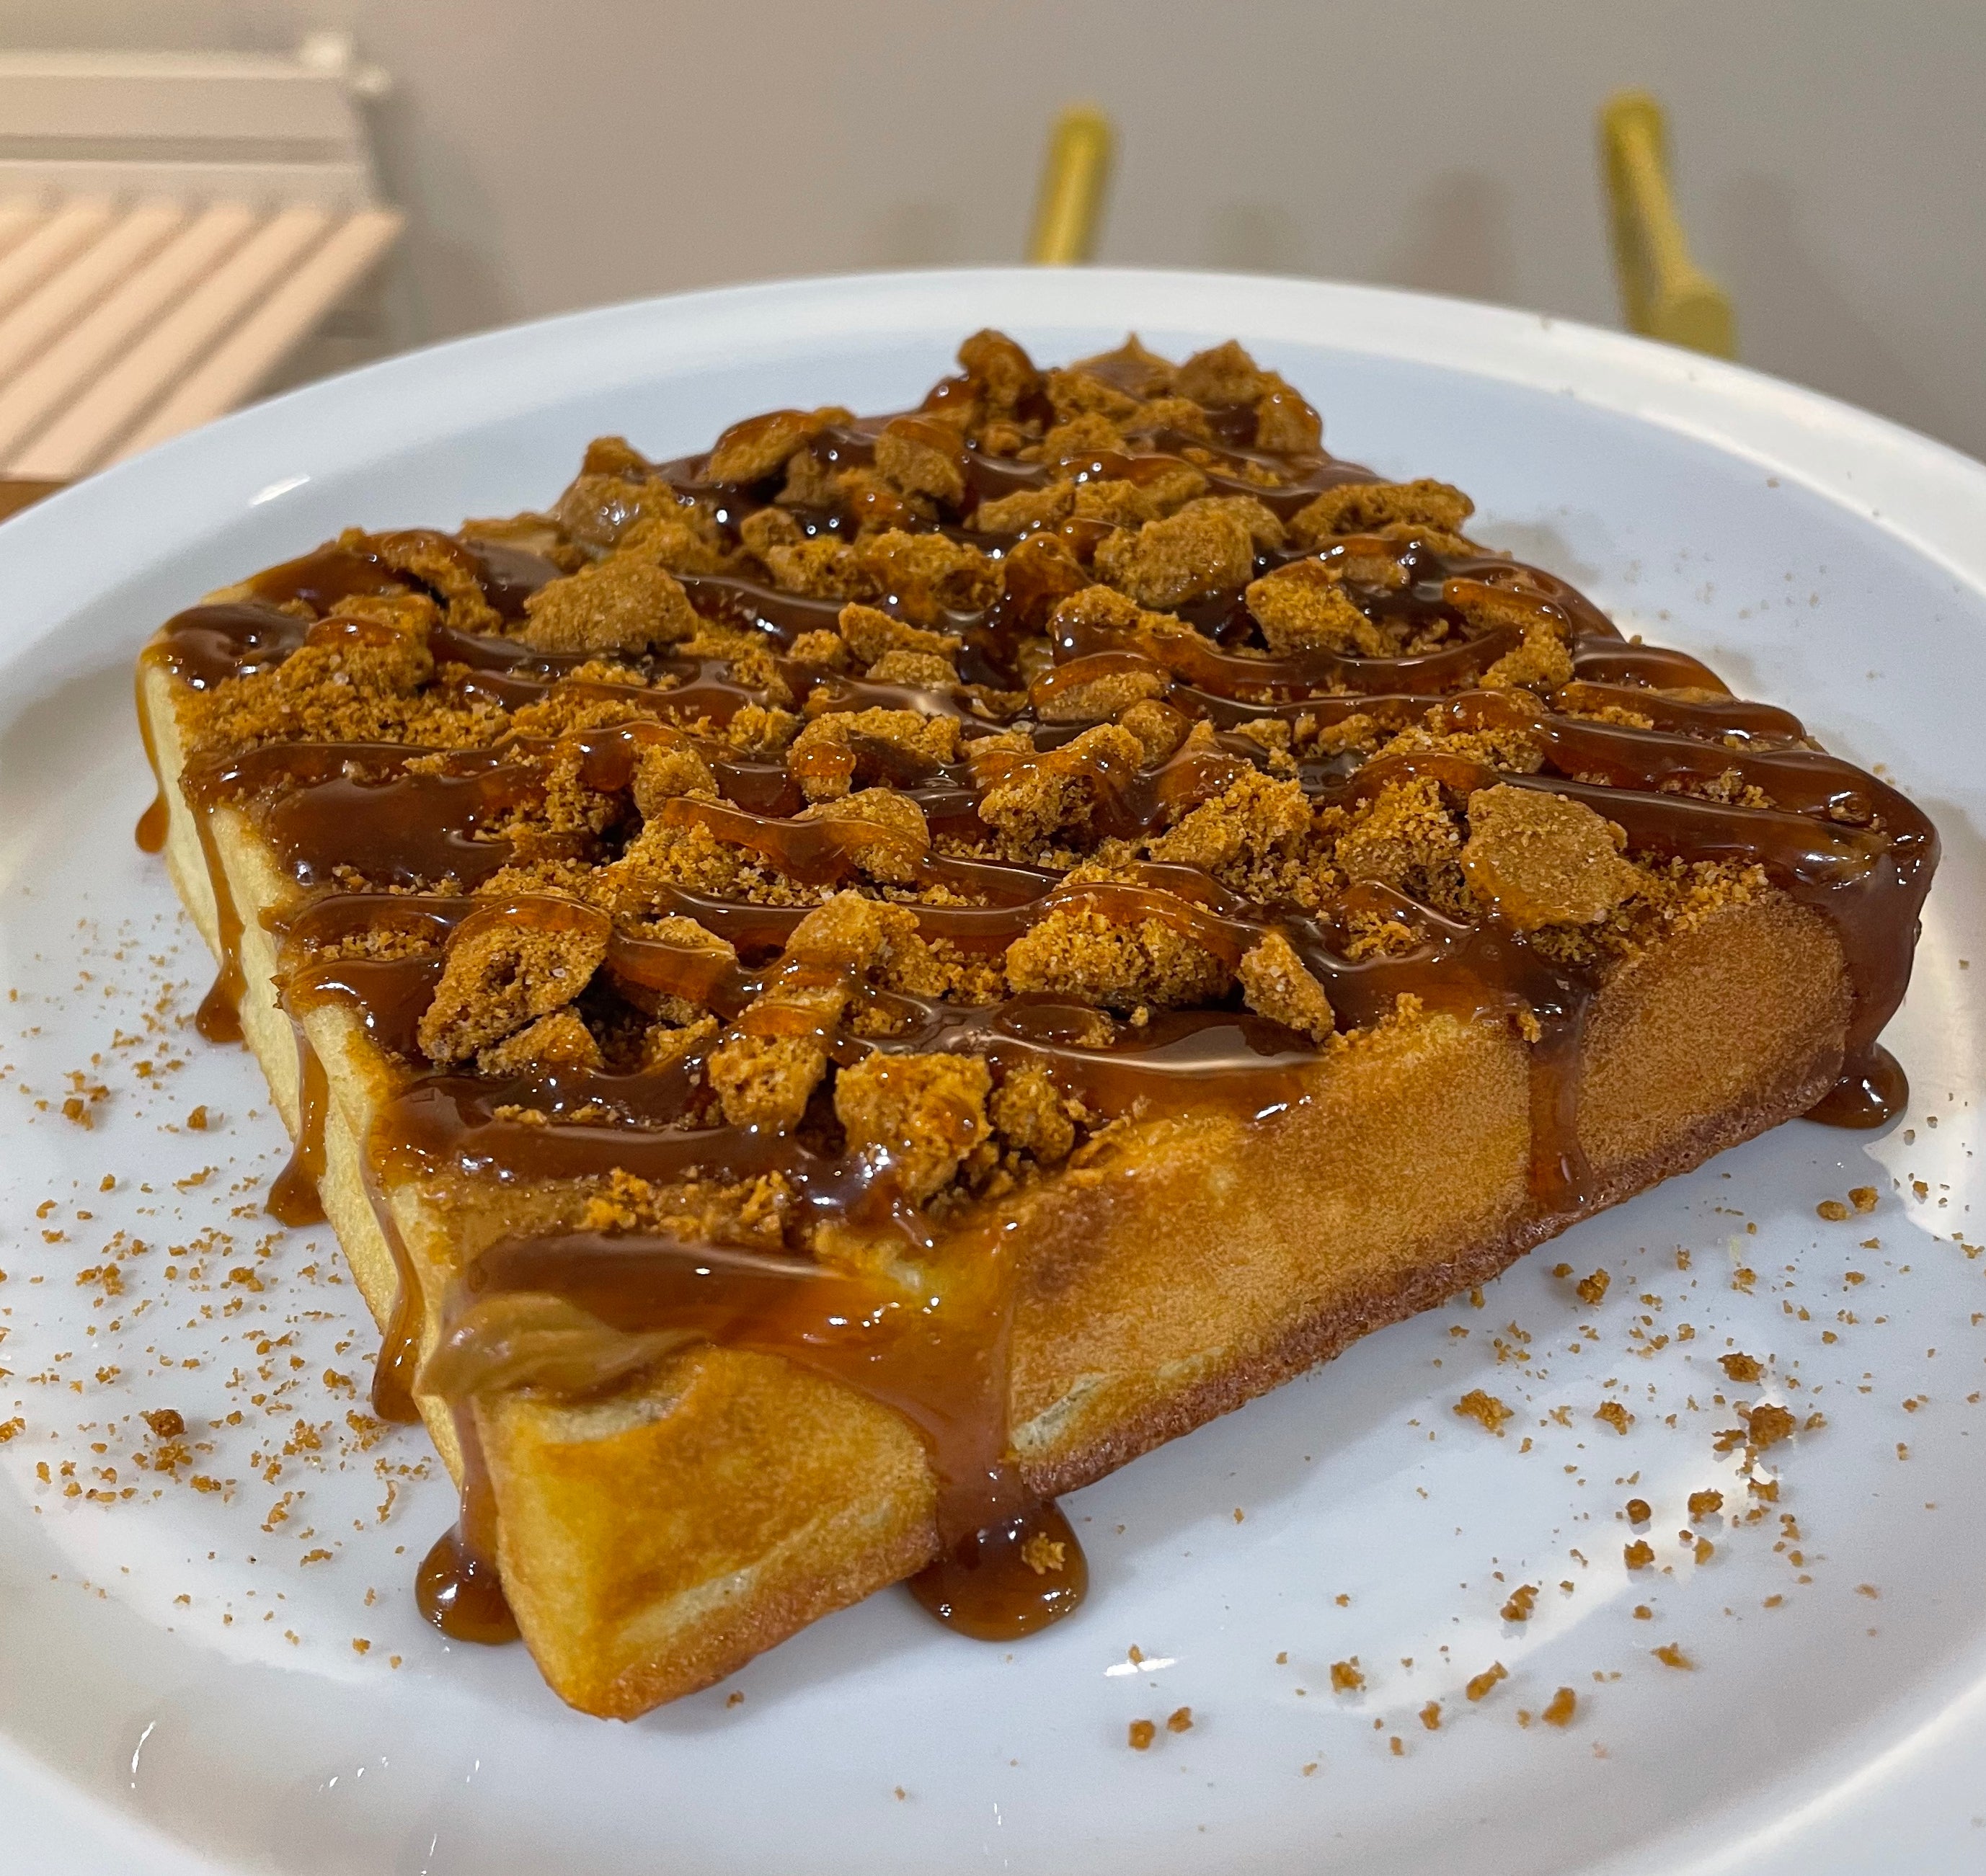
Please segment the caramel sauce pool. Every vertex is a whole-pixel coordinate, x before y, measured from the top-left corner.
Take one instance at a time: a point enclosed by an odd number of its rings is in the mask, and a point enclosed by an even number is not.
[[[498,1646],[517,1639],[519,1632],[493,1564],[465,1548],[458,1528],[453,1527],[436,1540],[419,1565],[416,1580],[416,1603],[424,1619],[453,1639]]]

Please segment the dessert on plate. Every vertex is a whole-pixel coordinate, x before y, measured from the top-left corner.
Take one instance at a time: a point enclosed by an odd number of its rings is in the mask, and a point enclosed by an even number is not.
[[[270,1205],[293,1222],[328,1216],[383,1334],[373,1397],[382,1414],[424,1422],[461,1488],[461,1518],[421,1566],[422,1606],[453,1635],[524,1639],[554,1690],[587,1713],[626,1717],[709,1683],[818,1616],[897,1580],[965,1633],[1010,1638],[1076,1606],[1085,1565],[1055,1498],[1506,1264],[1571,1222],[1796,1115],[1873,1125],[1902,1093],[1877,1037],[1903,994],[1936,838],[1895,789],[1823,751],[1786,710],[1739,700],[1695,658],[1629,640],[1564,581],[1471,540],[1466,496],[1334,459],[1301,392],[1230,342],[1173,365],[1138,344],[1050,370],[985,331],[912,412],[776,410],[735,423],[707,452],[661,464],[604,438],[546,512],[340,538],[208,597],[162,627],[140,662],[140,709],[161,795],[141,826],[220,961],[200,1027],[253,1047],[296,1143]]]

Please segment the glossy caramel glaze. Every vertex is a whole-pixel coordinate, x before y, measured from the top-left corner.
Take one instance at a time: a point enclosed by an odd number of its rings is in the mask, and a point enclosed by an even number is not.
[[[431,688],[459,714],[609,704],[617,721],[446,744],[289,733],[209,741],[180,777],[213,877],[223,964],[199,1024],[216,1041],[237,1034],[240,920],[217,856],[215,811],[243,811],[302,894],[283,928],[283,996],[298,1034],[303,1125],[270,1207],[291,1222],[315,1216],[325,1083],[303,1020],[326,1004],[354,1011],[396,1075],[366,1151],[368,1182],[402,1286],[374,1386],[379,1412],[409,1419],[425,1307],[385,1195],[408,1178],[494,1189],[631,1175],[657,1188],[776,1179],[790,1200],[777,1250],[633,1228],[499,1239],[434,1305],[443,1336],[422,1385],[452,1401],[466,1456],[463,1519],[421,1568],[422,1607],[450,1634],[488,1640],[508,1633],[473,1403],[507,1388],[581,1397],[621,1384],[695,1340],[776,1353],[885,1402],[919,1431],[938,1479],[937,1559],[914,1585],[923,1605],[968,1634],[1009,1638],[1068,1612],[1087,1580],[1073,1534],[1028,1491],[1006,1442],[1005,1352],[1014,1279],[988,1205],[926,1203],[890,1152],[852,1146],[818,1104],[793,1127],[726,1122],[712,1092],[711,1056],[726,1037],[817,1041],[836,1069],[880,1056],[977,1057],[995,1086],[1039,1072],[1092,1135],[1113,1120],[1207,1108],[1262,1119],[1303,1101],[1328,1045],[1417,1006],[1516,1023],[1531,1041],[1533,1208],[1569,1215],[1586,1201],[1576,1063],[1601,964],[1504,918],[1494,901],[1437,905],[1373,877],[1301,904],[1246,896],[1197,865],[1125,856],[1265,770],[1298,780],[1314,814],[1354,817],[1388,790],[1429,786],[1452,803],[1505,784],[1587,805],[1618,829],[1631,859],[1755,868],[1838,933],[1855,993],[1841,1081],[1814,1118],[1874,1125],[1905,1098],[1901,1072],[1876,1039],[1902,997],[1937,839],[1926,817],[1888,785],[1823,751],[1785,710],[1737,699],[1696,659],[1631,640],[1566,583],[1427,523],[1289,540],[1311,504],[1378,480],[1322,451],[1314,415],[1289,387],[1257,373],[1246,397],[1152,398],[1170,379],[1135,345],[1087,364],[1090,406],[1143,409],[1105,442],[1066,416],[1018,348],[1001,339],[909,414],[773,413],[732,426],[712,452],[658,466],[602,445],[557,513],[480,532],[352,535],[170,620],[146,654],[197,694],[314,656],[392,647],[379,605],[428,599]],[[1301,1034],[1225,995],[1197,1007],[1125,1012],[1038,990],[973,1000],[890,987],[787,950],[823,894],[880,881],[945,956],[993,960],[1049,920],[1172,934],[1229,976],[1273,935],[1328,997],[1335,1037]],[[716,1021],[665,1061],[437,1062],[419,1041],[458,930],[471,917],[591,940],[602,957],[584,1009],[596,1034],[687,1007]],[[594,654],[530,642],[534,596],[613,552],[636,512],[692,516],[703,544],[672,567],[704,635],[614,657],[628,683],[606,682]],[[777,543],[861,544],[880,533],[974,546],[998,569],[993,597],[964,605],[885,581],[860,601],[944,655],[857,673],[837,650],[845,600],[780,584]],[[1189,486],[1254,518],[1247,580],[1144,609],[1078,603],[1149,501]],[[610,866],[636,833],[720,846],[786,886],[732,896],[677,882],[651,887],[637,918],[499,877],[534,866]],[[1103,879],[988,839],[988,802],[1016,784],[1088,791],[1084,840],[1117,856]],[[1251,582],[1288,569],[1351,599],[1370,644],[1270,647]],[[820,722],[874,711],[956,724],[946,755],[863,731],[768,753],[726,732],[768,709]],[[624,805],[654,764],[677,760],[712,784],[560,832],[536,819],[554,785]],[[897,1247],[888,1280],[820,1262],[815,1236],[831,1225]],[[1170,712],[1169,749],[1084,738],[1130,698]],[[927,840],[893,823],[808,809],[881,788],[914,802]],[[1551,682],[1503,675],[1548,640]],[[1005,500],[1023,526],[994,531],[981,510]],[[1133,519],[1077,513],[1085,488]],[[163,839],[163,803],[140,824],[141,845]]]

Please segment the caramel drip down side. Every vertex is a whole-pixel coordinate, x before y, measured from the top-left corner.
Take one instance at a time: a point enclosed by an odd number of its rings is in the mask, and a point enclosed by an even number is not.
[[[295,1229],[324,1222],[325,1215],[318,1185],[325,1168],[328,1082],[325,1068],[301,1022],[291,1018],[299,1068],[299,1125],[292,1154],[272,1184],[267,1202],[267,1210],[284,1225]]]
[[[476,1424],[473,1398],[461,1394],[450,1401],[453,1419],[463,1464],[457,1521],[437,1539],[422,1560],[416,1577],[416,1602],[424,1619],[451,1639],[487,1646],[501,1646],[518,1639],[519,1628],[503,1592],[497,1558],[496,1508],[483,1446]]]
[[[309,1041],[304,1020],[311,1010],[332,1004],[355,1010],[374,1044],[401,1057],[416,1052],[415,1026],[431,997],[441,968],[438,953],[423,953],[402,960],[356,957],[286,969],[279,987],[282,1003],[290,1014],[307,1073],[314,1066],[319,1091],[313,1180],[322,1169],[322,1067]],[[395,1269],[396,1286],[370,1388],[371,1405],[378,1417],[396,1424],[413,1424],[420,1417],[413,1398],[424,1310],[419,1280],[381,1175],[381,1155],[369,1139],[359,1156],[368,1202]],[[325,939],[361,932],[378,918],[428,920],[433,930],[444,933],[475,904],[466,899],[443,901],[438,913],[403,900],[343,895],[318,899],[294,926]],[[305,1149],[300,1139],[297,1155],[278,1183],[295,1173]]]
[[[141,814],[134,829],[134,841],[141,852],[154,855],[163,851],[168,834],[169,812],[166,780],[163,774],[145,695],[146,665],[142,659],[136,667],[136,713],[148,768],[153,778],[154,799]]]
[[[244,986],[240,950],[243,926],[212,824],[213,803],[186,795],[191,810],[213,895],[220,959],[216,979],[196,1010],[195,1028],[205,1041],[217,1044],[240,1043],[244,1038],[238,1007]]]
[[[833,1271],[810,1260],[648,1237],[574,1234],[500,1243],[476,1261],[455,1295],[426,1384],[463,1404],[456,1419],[466,1444],[476,1436],[466,1404],[492,1384],[586,1392],[604,1379],[625,1379],[692,1340],[771,1353],[841,1383],[901,1414],[924,1438],[939,1484],[936,1559],[912,1588],[939,1619],[981,1639],[1011,1639],[1059,1618],[1082,1600],[1087,1572],[1065,1519],[1028,1488],[1006,1444],[1005,1390],[1012,1280],[997,1235],[948,1256],[952,1282],[921,1293]],[[464,1494],[465,1514],[450,1545],[471,1575],[495,1551],[492,1509],[483,1484]],[[870,1185],[858,1210],[887,1210],[887,1177]],[[544,1299],[571,1306],[571,1318],[547,1327]],[[480,1456],[471,1471],[487,1480]]]
[[[140,851],[150,855],[162,852],[167,839],[169,813],[166,795],[161,791],[142,812],[134,829],[134,841]]]
[[[389,1423],[412,1424],[420,1419],[413,1392],[419,1370],[425,1309],[419,1279],[379,1174],[378,1157],[369,1144],[362,1161],[367,1196],[395,1269],[396,1287],[369,1391],[373,1413]]]

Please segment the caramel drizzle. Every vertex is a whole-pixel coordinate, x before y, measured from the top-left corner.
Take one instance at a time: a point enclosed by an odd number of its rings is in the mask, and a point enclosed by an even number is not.
[[[324,1066],[301,1022],[291,1017],[299,1067],[299,1123],[292,1155],[272,1182],[266,1209],[285,1225],[297,1229],[324,1222],[325,1215],[318,1188],[325,1162],[325,1128],[328,1081]]]
[[[1860,990],[1850,1069],[1866,1073],[1866,1055],[1907,982],[1907,949],[1897,970],[1886,883],[1907,893],[1927,884],[1935,843],[1927,822],[1898,792],[1839,759],[1808,748],[1728,746],[1671,729],[1642,729],[1551,712],[1520,692],[1313,699],[1309,709],[1324,720],[1358,711],[1403,721],[1436,715],[1452,729],[1520,731],[1541,747],[1552,774],[1535,778],[1439,753],[1378,758],[1335,785],[1310,788],[1315,799],[1365,798],[1389,782],[1430,774],[1459,794],[1506,782],[1581,798],[1625,828],[1633,849],[1689,859],[1758,859],[1789,893],[1826,909],[1843,938]],[[484,879],[510,860],[507,840],[478,836],[528,796],[550,744],[520,741],[490,750],[426,751],[395,745],[281,744],[218,764],[189,765],[187,798],[204,812],[222,798],[259,798],[262,829],[301,884],[325,885],[345,870],[400,887]],[[792,821],[731,805],[679,797],[659,811],[665,825],[700,825],[804,885],[833,885],[854,876],[863,850],[900,838],[864,822]],[[1152,769],[1124,772],[1099,761],[1087,770],[1098,788],[1097,831],[1131,837],[1154,832],[1198,802],[1217,798],[1242,771],[1244,758],[1225,753],[1175,755]],[[1053,892],[1037,901],[1039,870],[926,854],[913,862],[916,884],[946,886],[999,906],[1062,903]],[[638,723],[571,738],[600,786],[632,773],[632,751],[668,727]],[[917,907],[931,934],[983,947],[1011,942],[1027,924],[947,907]],[[777,942],[804,912],[752,907],[712,924],[722,936],[754,930]],[[1728,804],[1675,791],[1731,777],[1787,805],[1774,809]],[[1330,981],[1335,961],[1319,946],[1306,959]],[[445,772],[400,773],[419,756],[439,760]]]
[[[140,852],[157,855],[164,850],[169,832],[169,805],[166,785],[143,694],[146,667],[142,659],[136,671],[136,714],[146,758],[154,782],[154,799],[141,814],[134,829],[134,839]]]
[[[948,1262],[953,1280],[919,1292],[833,1271],[810,1259],[638,1237],[584,1233],[504,1242],[483,1254],[449,1299],[443,1340],[426,1377],[456,1401],[470,1479],[458,1529],[438,1544],[422,1570],[423,1605],[438,1610],[461,1595],[494,1545],[493,1509],[469,1403],[493,1387],[596,1388],[696,1340],[778,1354],[897,1410],[923,1437],[941,1470],[937,1561],[912,1582],[917,1599],[941,1620],[983,1639],[1010,1639],[1055,1621],[1079,1603],[1087,1583],[1080,1548],[1059,1507],[1034,1494],[1005,1446],[1005,1370],[1012,1283],[1000,1233],[986,1229]],[[890,1209],[886,1174],[847,1198],[847,1213],[905,1219],[902,1208]],[[545,1336],[542,1304],[550,1299],[579,1312],[582,1329],[566,1320]],[[1044,1568],[1030,1547],[1058,1545],[1059,1562]]]
[[[1131,668],[1156,671],[1166,703],[1226,732],[1262,718],[1379,722],[1521,732],[1543,751],[1547,774],[1507,773],[1444,752],[1305,770],[1313,798],[1353,800],[1420,774],[1462,793],[1504,781],[1586,799],[1648,853],[1753,861],[1840,933],[1857,994],[1842,1079],[1815,1117],[1874,1125],[1904,1098],[1900,1072],[1875,1041],[1907,983],[1913,923],[1937,855],[1930,824],[1895,790],[1811,746],[1789,712],[1739,700],[1688,654],[1628,643],[1581,594],[1544,571],[1493,556],[1440,555],[1414,543],[1402,592],[1362,596],[1374,617],[1405,614],[1433,647],[1392,658],[1229,650],[1248,630],[1238,591],[1193,602],[1177,630],[1067,631],[1018,711],[983,688],[1015,684],[1016,634],[1040,630],[1061,591],[1031,585],[1022,564],[991,607],[940,621],[965,640],[961,685],[937,691],[836,677],[785,655],[800,633],[833,626],[840,607],[730,575],[682,577],[699,613],[761,634],[810,714],[883,706],[958,716],[969,740],[961,763],[910,772],[891,751],[860,751],[940,825],[974,826],[977,802],[1001,770],[971,760],[971,737],[1018,721],[1049,764],[1079,727],[1038,721],[1079,684]],[[647,1075],[559,1069],[500,1083],[422,1068],[415,1034],[455,923],[490,902],[421,889],[476,884],[510,860],[502,822],[533,798],[547,761],[572,756],[591,788],[625,788],[644,746],[686,739],[712,768],[723,799],[667,802],[665,824],[702,826],[803,885],[831,886],[854,876],[865,849],[900,838],[864,822],[789,820],[803,801],[784,764],[746,762],[692,729],[761,699],[715,660],[645,660],[655,689],[591,686],[652,715],[554,743],[511,736],[487,749],[425,751],[401,745],[281,744],[190,765],[183,782],[214,883],[224,963],[200,1015],[203,1034],[222,1034],[240,985],[239,926],[208,822],[220,803],[245,805],[298,883],[321,890],[285,931],[284,998],[298,1027],[305,1124],[274,1202],[301,1213],[322,1158],[323,1076],[301,1020],[321,1004],[344,1004],[410,1070],[365,1154],[369,1187],[402,1279],[374,1389],[379,1411],[411,1419],[421,1299],[383,1188],[388,1177],[444,1171],[497,1181],[582,1178],[619,1167],[660,1182],[781,1172],[799,1195],[798,1241],[816,1217],[887,1225],[917,1253],[936,1243],[884,1158],[830,1153],[745,1128],[695,1125],[704,1064],[694,1057]],[[596,1330],[579,1367],[594,1387],[692,1336],[779,1352],[896,1406],[927,1438],[941,1481],[940,1560],[919,1583],[920,1598],[969,1630],[1011,1634],[1065,1610],[1081,1594],[1079,1552],[1053,1508],[1035,1501],[1003,1443],[1006,1283],[997,1239],[951,1260],[990,1287],[925,1298],[930,1320],[904,1330],[906,1294],[832,1275],[812,1260],[645,1238],[562,1235],[496,1246],[443,1303],[444,1347],[423,1382],[451,1397],[466,1457],[463,1522],[422,1566],[422,1605],[459,1632],[496,1639],[508,1625],[494,1571],[493,1504],[474,1430],[472,1397],[500,1368],[506,1384],[574,1385],[507,1344],[502,1313],[521,1296],[570,1303]],[[991,953],[1055,909],[1080,905],[1116,920],[1160,920],[1232,965],[1270,929],[1287,936],[1349,1027],[1377,1021],[1403,993],[1464,1013],[1533,1015],[1532,1202],[1545,1215],[1573,1214],[1587,1201],[1577,1130],[1576,1058],[1591,983],[1553,966],[1493,918],[1463,925],[1381,886],[1355,887],[1326,920],[1240,899],[1193,868],[1146,865],[1133,884],[1067,886],[1043,869],[921,853],[907,859],[913,884],[947,886],[969,904],[911,906],[925,935]],[[1303,1098],[1317,1053],[1280,1026],[1229,1010],[1168,1012],[1135,1034],[1045,997],[965,1007],[862,989],[895,1024],[881,1041],[823,1036],[843,1061],[870,1051],[979,1052],[1001,1074],[1028,1061],[1102,1115],[1203,1101],[1209,1078],[1258,1117]],[[196,689],[275,664],[312,637],[365,629],[335,614],[342,599],[404,587],[382,559],[377,548],[332,547],[259,576],[254,600],[195,607],[168,623],[149,652]],[[1226,735],[1146,770],[1089,761],[1093,832],[1136,838],[1218,796],[1254,761],[1246,739]],[[612,928],[604,977],[638,1007],[681,996],[731,1020],[777,975]],[[1253,415],[1217,411],[1210,492],[1252,494],[1286,517],[1328,486],[1375,478],[1351,464],[1250,451]],[[459,694],[513,708],[567,684],[580,657],[436,627],[430,648]],[[1519,642],[1515,627],[1469,630],[1463,608],[1483,595],[1519,602],[1571,639],[1577,675],[1544,705],[1524,692],[1457,691]],[[675,889],[668,903],[750,955],[776,953],[806,910],[734,903]],[[506,619],[557,569],[523,550],[422,534],[470,569]],[[884,427],[910,425],[933,447],[956,442],[944,427],[901,417],[830,427],[810,447],[826,467],[868,462]],[[1101,452],[1074,466],[1078,479],[1153,479],[1204,442],[1160,433],[1150,452]],[[1049,481],[1052,469],[964,450],[964,506]],[[734,526],[762,502],[709,479],[701,456],[655,472]],[[1361,963],[1344,956],[1345,919],[1378,912],[1413,931],[1410,951]],[[320,947],[387,922],[421,942],[392,960],[314,958]],[[1075,1559],[1045,1595],[1016,1593],[1022,1548],[1039,1537]],[[1680,791],[1735,778],[1779,805],[1735,806]],[[850,533],[860,516],[796,511],[808,533]],[[571,902],[524,899],[513,916],[571,917]],[[1637,712],[1648,730],[1589,719],[1611,704]],[[345,868],[394,893],[331,890]],[[1286,479],[1268,490],[1247,479],[1251,463]],[[141,824],[141,842],[164,834],[158,807]],[[519,1106],[545,1117],[534,1125],[498,1115]],[[1086,558],[1086,523],[1062,530]],[[278,609],[299,600],[327,619]]]

